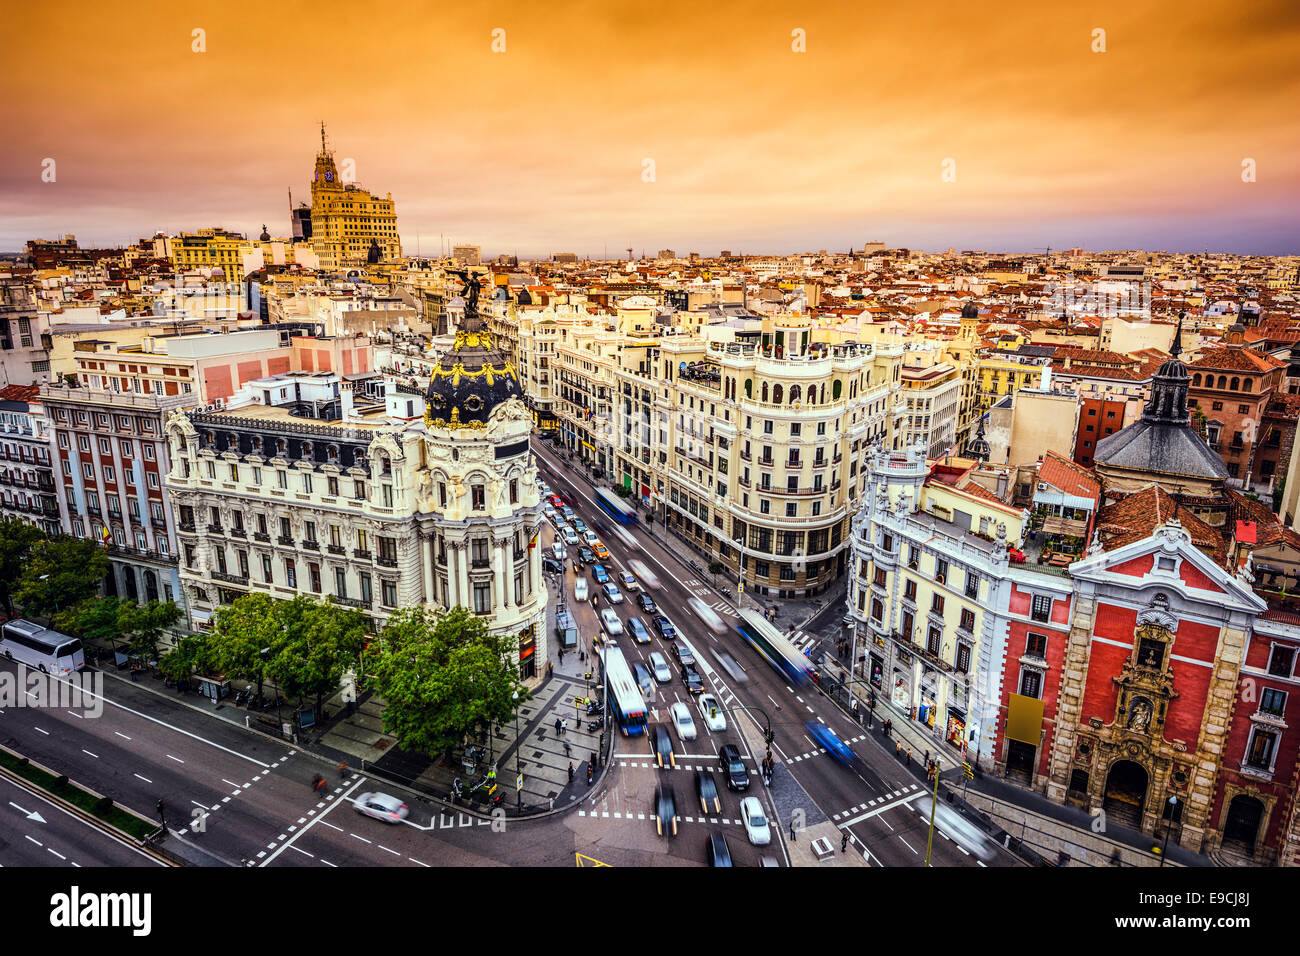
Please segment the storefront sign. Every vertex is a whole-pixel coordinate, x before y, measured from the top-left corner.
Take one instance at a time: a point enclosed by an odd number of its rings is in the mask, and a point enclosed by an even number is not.
[[[895,677],[891,700],[895,706],[905,710],[909,709],[911,700],[910,689],[907,681],[900,677]]]

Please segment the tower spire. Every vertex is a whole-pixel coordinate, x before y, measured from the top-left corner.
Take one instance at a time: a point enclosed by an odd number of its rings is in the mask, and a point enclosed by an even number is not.
[[[1174,338],[1170,351],[1171,357],[1175,358],[1181,354],[1181,345],[1182,323],[1185,312],[1180,311]]]

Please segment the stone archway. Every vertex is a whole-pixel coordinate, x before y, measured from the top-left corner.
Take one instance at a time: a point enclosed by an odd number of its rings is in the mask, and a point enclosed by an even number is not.
[[[1225,849],[1235,850],[1248,854],[1254,854],[1261,835],[1261,826],[1265,817],[1265,805],[1257,798],[1248,794],[1238,793],[1231,801],[1225,814],[1221,846]]]
[[[1150,781],[1148,773],[1142,766],[1129,760],[1120,760],[1112,765],[1106,779],[1102,806],[1109,821],[1140,830]]]

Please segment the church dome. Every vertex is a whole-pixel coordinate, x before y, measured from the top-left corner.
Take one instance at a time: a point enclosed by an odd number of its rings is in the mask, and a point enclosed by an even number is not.
[[[961,313],[961,318],[978,318],[979,314],[978,308],[973,301],[969,301],[963,305]]]

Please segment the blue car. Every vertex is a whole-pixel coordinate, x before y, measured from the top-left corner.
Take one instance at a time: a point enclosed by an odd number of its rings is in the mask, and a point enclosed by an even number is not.
[[[610,578],[606,569],[600,564],[594,564],[591,569],[592,577],[598,585],[603,585],[609,582]]]
[[[632,616],[628,619],[627,628],[632,635],[637,644],[642,644],[650,643],[652,637],[645,625],[639,617]]]
[[[659,615],[654,618],[654,623],[661,637],[666,641],[670,641],[676,639],[676,632],[675,628],[669,620],[663,615]]]
[[[810,721],[804,725],[810,736],[816,741],[838,762],[847,767],[851,767],[856,760],[856,756],[850,748],[828,727],[818,722]]]

